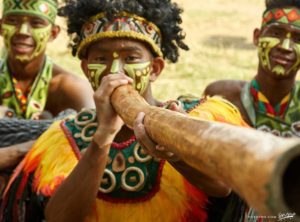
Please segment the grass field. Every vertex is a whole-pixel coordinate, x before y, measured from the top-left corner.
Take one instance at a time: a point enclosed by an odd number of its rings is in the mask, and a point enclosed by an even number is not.
[[[176,97],[181,94],[191,93],[197,95],[201,95],[206,85],[218,79],[248,79],[255,75],[257,61],[256,50],[252,43],[252,33],[254,28],[259,26],[261,22],[261,17],[264,7],[263,0],[210,0],[206,1],[194,0],[176,0],[184,9],[183,22],[183,26],[186,33],[186,41],[190,47],[190,51],[181,53],[181,58],[177,64],[168,64],[165,70],[159,79],[154,83],[154,94],[159,98],[164,100]],[[65,67],[82,75],[78,59],[70,57],[70,52],[66,47],[68,39],[65,33],[65,27],[63,27],[61,36],[48,46],[48,52],[55,61]],[[63,26],[63,20],[59,19],[58,22]]]

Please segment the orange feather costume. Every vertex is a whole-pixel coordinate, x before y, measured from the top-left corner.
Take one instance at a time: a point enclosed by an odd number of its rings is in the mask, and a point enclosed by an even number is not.
[[[207,203],[207,198],[205,194],[188,183],[168,162],[147,156],[137,142],[134,136],[129,140],[121,144],[113,143],[110,152],[110,156],[102,182],[93,209],[86,219],[86,221],[172,221],[205,221],[207,217],[205,208]],[[44,219],[43,210],[47,200],[75,167],[88,144],[81,140],[78,135],[82,135],[83,130],[77,125],[74,119],[78,120],[82,118],[78,115],[76,118],[57,122],[52,125],[40,138],[17,168],[4,194],[0,215],[0,221],[40,221]],[[201,100],[183,98],[181,102],[190,115],[200,119],[223,122],[242,126],[246,126],[235,106],[220,98],[214,97]],[[120,169],[113,166],[116,158],[125,160],[125,167]]]

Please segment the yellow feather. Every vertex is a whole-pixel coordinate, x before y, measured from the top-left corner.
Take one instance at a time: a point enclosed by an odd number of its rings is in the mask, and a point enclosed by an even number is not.
[[[134,203],[120,203],[118,204],[98,199],[96,200],[94,212],[98,211],[98,214],[91,214],[86,220],[86,222],[96,222],[97,218],[101,218],[101,221],[106,222],[117,222],[121,221],[140,222],[140,221],[147,222],[167,222],[180,221],[188,207],[188,199],[183,181],[183,177],[168,163],[166,163],[163,169],[160,187],[159,191],[150,199],[144,202]]]
[[[69,142],[61,128],[60,125],[61,122],[56,122],[40,137],[34,145],[30,152],[26,158],[24,170],[34,167],[35,164],[38,164],[35,170],[33,185],[37,193],[41,193],[46,196],[50,196],[66,176],[68,176],[75,166],[77,164],[78,160]]]
[[[219,96],[216,96],[212,97],[207,97],[206,101],[202,103],[199,105],[188,114],[191,116],[196,117],[205,120],[215,121],[228,123],[233,125],[246,126],[248,126],[247,125],[242,118],[240,113],[239,111],[233,104]]]

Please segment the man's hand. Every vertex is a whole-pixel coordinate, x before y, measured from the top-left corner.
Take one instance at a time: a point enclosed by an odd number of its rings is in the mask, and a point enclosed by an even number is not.
[[[157,145],[148,135],[144,126],[143,121],[145,115],[146,114],[142,112],[140,113],[139,113],[134,123],[134,132],[136,137],[138,141],[141,145],[147,152],[150,155],[154,157],[167,160],[171,162],[175,162],[181,159],[174,155],[174,153],[170,152],[163,146]]]

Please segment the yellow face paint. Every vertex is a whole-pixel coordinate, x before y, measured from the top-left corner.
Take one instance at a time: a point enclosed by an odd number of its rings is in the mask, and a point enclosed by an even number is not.
[[[126,74],[134,80],[133,82],[133,86],[140,94],[144,93],[148,86],[151,72],[150,61],[147,62],[130,64],[126,63],[125,63],[123,67],[125,74]],[[99,86],[101,77],[106,69],[107,69],[107,65],[103,64],[88,64],[88,73],[89,71],[88,77],[91,84],[94,90],[96,90]],[[109,73],[113,74],[116,73],[121,73],[122,69],[118,53],[114,52],[113,55],[113,59],[111,67],[109,71]]]
[[[133,82],[133,86],[140,94],[144,93],[147,88],[149,83],[150,73],[151,73],[150,62],[145,62],[143,63],[129,64],[125,64],[124,67],[126,74],[134,80]]]
[[[279,76],[289,75],[292,71],[297,71],[298,68],[300,64],[300,44],[296,43],[292,44],[291,33],[287,33],[286,37],[282,40],[278,38],[272,37],[261,37],[259,40],[258,50],[259,58],[261,63],[264,68],[269,70],[275,74]],[[273,67],[271,67],[270,58],[270,51],[279,44],[281,44],[280,46],[284,49],[290,50],[289,49],[295,50],[296,54],[296,60],[292,67],[290,69],[286,69],[284,66],[280,65],[276,65]]]
[[[88,78],[94,90],[95,90],[99,87],[100,83],[100,77],[105,70],[107,66],[103,64],[88,64],[88,71],[89,73]]]
[[[32,37],[35,42],[36,45],[34,51],[30,54],[32,55],[17,55],[15,59],[19,60],[23,62],[30,61],[34,58],[40,55],[45,49],[49,39],[51,35],[51,30],[52,26],[50,23],[48,26],[41,28],[32,28],[29,23],[26,21],[22,23],[19,29],[19,33],[23,35],[27,35]],[[2,29],[5,46],[6,46],[8,52],[9,54],[12,50],[11,40],[14,35],[18,32],[18,28],[14,25],[2,24]]]

